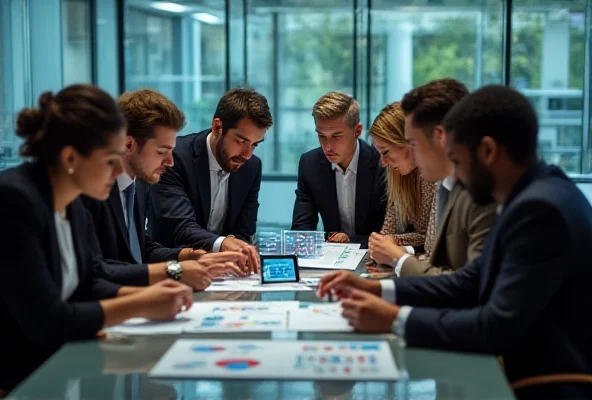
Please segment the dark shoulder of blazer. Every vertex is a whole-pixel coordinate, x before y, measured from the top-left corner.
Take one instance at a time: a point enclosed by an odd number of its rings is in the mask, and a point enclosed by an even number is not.
[[[210,249],[219,236],[206,230],[210,207],[210,185],[208,157],[206,140],[210,130],[203,131],[178,138],[174,153],[175,165],[164,173],[160,181],[150,189],[149,228],[149,234],[156,240],[166,246],[192,246]],[[255,231],[258,205],[257,197],[261,179],[261,161],[253,155],[239,170],[231,174],[229,180],[228,209],[222,235],[233,234],[244,240],[249,240]]]
[[[0,229],[0,318],[2,325],[0,332],[0,352],[3,356],[3,366],[0,375],[0,387],[9,390],[31,372],[64,343],[71,340],[94,338],[105,320],[102,308],[95,299],[114,296],[119,286],[112,285],[95,278],[92,267],[92,256],[89,252],[86,212],[79,200],[74,201],[66,210],[70,222],[78,267],[79,286],[67,302],[61,301],[62,270],[53,209],[53,196],[47,168],[40,163],[26,164],[0,173],[0,221],[11,229]]]

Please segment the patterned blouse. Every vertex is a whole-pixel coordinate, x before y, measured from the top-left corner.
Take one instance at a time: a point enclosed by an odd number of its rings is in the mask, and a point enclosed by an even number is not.
[[[400,246],[419,246],[423,245],[427,254],[431,254],[435,232],[435,217],[437,205],[436,194],[437,184],[432,183],[425,181],[420,175],[420,184],[421,188],[420,201],[421,203],[418,217],[407,221],[407,224],[397,224],[397,210],[392,203],[387,209],[381,234],[391,236],[395,238]],[[406,231],[401,231],[400,225],[406,226],[407,230],[412,224],[414,229],[410,232]]]

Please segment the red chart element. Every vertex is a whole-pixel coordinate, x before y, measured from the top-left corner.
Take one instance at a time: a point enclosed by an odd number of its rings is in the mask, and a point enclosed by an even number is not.
[[[216,362],[216,366],[230,370],[243,370],[255,367],[261,363],[259,361],[252,359],[240,359],[226,359]]]
[[[205,345],[207,346],[193,346],[191,349],[196,352],[216,352],[223,351],[227,350],[223,347],[217,346],[209,346]]]

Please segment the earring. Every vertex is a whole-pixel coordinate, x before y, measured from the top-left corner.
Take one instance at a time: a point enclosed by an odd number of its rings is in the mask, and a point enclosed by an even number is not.
[[[67,171],[69,175],[73,175],[74,174],[74,170],[73,168],[69,168]]]

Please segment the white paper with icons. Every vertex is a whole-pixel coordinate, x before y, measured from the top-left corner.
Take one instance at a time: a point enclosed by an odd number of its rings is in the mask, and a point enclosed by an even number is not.
[[[264,379],[285,380],[328,380],[351,381],[394,381],[400,376],[387,341],[308,341],[234,340],[209,340],[179,339],[169,349],[148,374],[156,378]]]
[[[288,328],[290,331],[311,332],[350,332],[354,330],[349,324],[348,320],[341,315],[343,311],[340,303],[336,302],[332,303],[300,303],[300,307],[296,310],[290,311],[289,314]]]
[[[312,259],[298,258],[299,267],[308,268],[347,270],[355,270],[368,251],[360,249],[360,244],[325,243],[323,246],[323,255],[319,258],[310,258]]]

